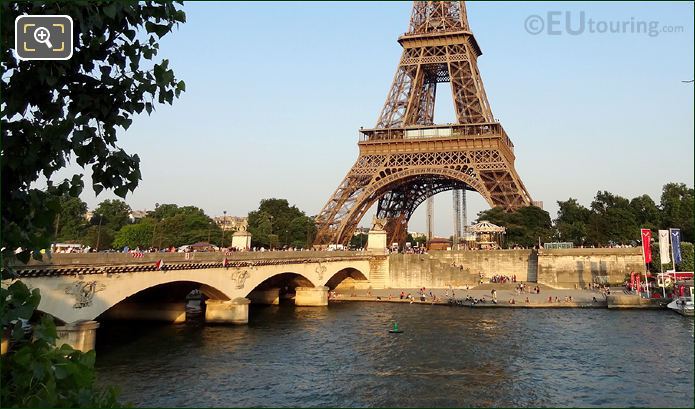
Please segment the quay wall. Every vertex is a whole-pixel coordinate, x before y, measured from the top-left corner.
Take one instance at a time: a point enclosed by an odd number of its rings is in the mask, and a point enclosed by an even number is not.
[[[625,280],[625,275],[633,271],[643,273],[645,269],[640,248],[587,248],[538,250],[538,282],[557,288],[582,288],[593,282],[608,284],[619,284]]]
[[[498,274],[511,276],[515,274],[518,281],[528,281],[529,273],[533,276],[536,263],[534,251],[528,250],[499,250],[497,251],[432,251],[427,254],[391,254],[389,262],[390,287],[394,288],[445,287],[449,286],[474,285],[479,282],[480,273],[487,277]]]
[[[463,251],[433,251],[427,254],[390,254],[389,259],[389,273],[388,288],[414,288],[425,287],[440,288],[450,286],[474,285],[478,283],[480,273],[487,278],[497,274],[510,276],[516,275],[518,281],[536,282],[557,288],[585,288],[592,282],[616,284],[623,282],[624,276],[632,270],[639,272],[644,271],[640,248],[635,248],[574,248],[576,249],[528,250]]]

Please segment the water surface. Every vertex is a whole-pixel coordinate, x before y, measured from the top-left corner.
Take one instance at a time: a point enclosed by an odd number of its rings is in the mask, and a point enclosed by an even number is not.
[[[248,326],[145,325],[133,323],[105,323],[99,331],[97,369],[100,383],[120,386],[122,400],[141,406],[179,407],[278,406],[423,407],[510,406],[659,406],[664,407],[693,406],[693,320],[668,311],[612,311],[600,309],[478,309],[401,304],[345,302],[332,304],[327,308],[281,306],[253,307]],[[387,333],[394,320],[398,321],[402,334]]]

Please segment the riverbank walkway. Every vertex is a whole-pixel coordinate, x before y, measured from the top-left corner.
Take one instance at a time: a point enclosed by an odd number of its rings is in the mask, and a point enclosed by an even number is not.
[[[587,290],[557,289],[533,283],[526,283],[531,288],[540,287],[540,294],[525,292],[518,294],[515,290],[517,283],[509,283],[505,284],[489,283],[474,287],[472,286],[454,287],[452,296],[452,290],[447,288],[425,289],[426,296],[425,301],[420,301],[420,289],[406,288],[376,289],[372,290],[345,288],[335,290],[336,297],[332,298],[331,302],[343,302],[343,301],[411,303],[409,299],[400,299],[401,292],[412,295],[412,304],[450,305],[448,299],[464,300],[469,297],[480,300],[484,299],[485,303],[478,303],[464,302],[463,306],[481,308],[607,308],[606,296],[598,291]],[[497,304],[492,302],[493,297],[491,291],[495,289]],[[622,293],[622,288],[611,288],[611,292],[617,291]],[[431,292],[433,297],[429,297]]]

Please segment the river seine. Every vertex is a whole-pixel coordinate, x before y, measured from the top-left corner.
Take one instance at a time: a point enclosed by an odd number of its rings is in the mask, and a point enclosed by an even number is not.
[[[329,308],[274,306],[252,308],[248,326],[145,325],[120,322],[103,324],[98,335],[97,371],[100,384],[119,386],[122,401],[138,406],[181,407],[277,406],[424,407],[515,406],[608,407],[625,406],[692,407],[694,397],[693,320],[668,311],[613,311],[598,309],[478,309],[400,304],[343,302],[331,304]],[[404,333],[387,333],[395,320]]]

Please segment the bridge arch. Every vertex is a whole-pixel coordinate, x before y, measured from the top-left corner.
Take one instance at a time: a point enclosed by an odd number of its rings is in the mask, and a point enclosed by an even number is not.
[[[285,285],[291,285],[295,287],[299,286],[304,287],[315,287],[321,284],[310,279],[308,274],[295,271],[281,271],[279,272],[272,272],[269,274],[260,274],[252,275],[240,296],[247,297],[254,291],[272,288],[281,288]]]
[[[228,301],[232,299],[226,293],[210,285],[200,281],[186,280],[173,280],[162,282],[136,291],[120,300],[115,302],[103,312],[98,313],[95,319],[146,319],[178,322],[186,318],[184,307],[187,295],[193,290],[197,290],[208,299],[223,301]]]
[[[104,303],[100,303],[99,307],[93,310],[91,314],[96,314],[92,319],[97,317],[109,309],[130,298],[146,292],[158,289],[162,289],[168,286],[175,285],[180,283],[190,287],[189,291],[197,287],[207,298],[225,301],[232,299],[234,295],[229,289],[222,290],[216,287],[217,284],[209,282],[202,277],[195,279],[181,279],[173,277],[171,279],[165,276],[154,282],[138,287],[131,287],[124,291],[118,291],[115,295],[108,298],[108,302]],[[96,293],[95,298],[99,297],[100,293]]]
[[[324,284],[327,287],[331,290],[333,290],[342,284],[348,284],[348,286],[350,282],[368,282],[367,276],[361,271],[357,268],[353,267],[345,267],[335,272],[334,274],[330,275]]]

